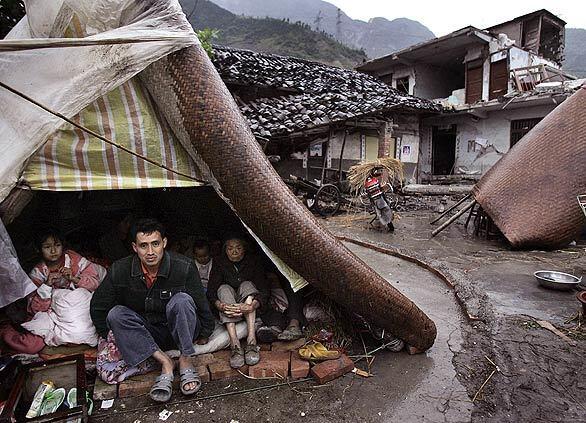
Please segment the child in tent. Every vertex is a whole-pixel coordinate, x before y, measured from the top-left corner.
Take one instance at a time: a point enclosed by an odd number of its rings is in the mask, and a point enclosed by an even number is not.
[[[38,289],[29,295],[27,303],[28,321],[21,325],[37,335],[23,330],[18,331],[11,327],[2,331],[2,337],[5,343],[13,350],[20,353],[34,354],[40,351],[46,343],[51,345],[60,344],[59,340],[51,338],[48,342],[48,328],[55,328],[55,323],[46,318],[39,321],[34,317],[41,313],[45,315],[51,310],[53,294],[57,291],[83,289],[88,291],[87,295],[87,306],[80,305],[87,308],[87,319],[89,323],[89,293],[94,292],[107,272],[103,267],[91,262],[74,251],[64,249],[62,236],[56,231],[51,229],[43,232],[38,236],[35,246],[41,256],[41,260],[30,272],[29,277]],[[84,325],[82,319],[59,332],[62,340],[67,340],[67,336],[63,336],[64,332],[75,332],[77,325],[81,330]],[[72,334],[71,340],[75,340],[75,334]],[[38,326],[42,326],[45,330],[41,331]],[[55,318],[59,318],[58,313]]]
[[[51,305],[51,297],[43,292],[51,292],[47,287],[54,289],[69,289],[84,288],[90,292],[94,292],[107,272],[103,267],[91,262],[72,250],[64,250],[63,243],[63,238],[56,230],[46,230],[37,239],[36,249],[41,253],[42,259],[32,270],[29,275],[30,279],[42,290],[38,290],[29,298],[28,311],[33,315],[40,311],[47,311]]]

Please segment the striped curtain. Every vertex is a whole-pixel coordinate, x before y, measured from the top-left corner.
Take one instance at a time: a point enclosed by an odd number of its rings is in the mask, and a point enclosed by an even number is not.
[[[37,190],[68,191],[153,188],[172,187],[192,187],[202,184],[188,178],[166,170],[104,142],[67,123],[39,149],[26,166],[23,176],[24,183]],[[173,135],[137,79],[133,78],[88,106],[72,120],[139,154],[179,172],[201,180],[194,162]]]

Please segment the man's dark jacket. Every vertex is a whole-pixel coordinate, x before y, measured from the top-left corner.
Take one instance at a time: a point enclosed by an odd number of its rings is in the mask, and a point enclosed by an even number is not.
[[[115,305],[123,305],[138,313],[151,323],[157,325],[167,323],[166,306],[171,297],[177,293],[184,292],[190,295],[194,300],[201,329],[199,337],[209,337],[214,328],[214,318],[211,313],[204,289],[201,283],[198,270],[193,260],[179,254],[165,251],[156,279],[150,290],[146,285],[139,258],[135,254],[117,261],[113,264],[105,278],[93,295],[90,308],[91,317],[99,336],[106,338],[108,331],[106,319],[109,312]]]

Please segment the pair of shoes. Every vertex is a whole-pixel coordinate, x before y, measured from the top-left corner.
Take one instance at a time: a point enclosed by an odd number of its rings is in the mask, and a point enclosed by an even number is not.
[[[245,363],[245,355],[244,351],[240,345],[236,346],[233,346],[232,349],[230,359],[230,367],[236,369],[242,367]]]
[[[245,348],[245,361],[247,365],[251,366],[257,364],[260,360],[260,348],[258,345],[254,344],[247,344]]]
[[[257,340],[261,343],[271,343],[277,340],[282,331],[278,326],[261,326],[256,333]]]
[[[313,344],[309,344],[299,349],[298,352],[299,355],[302,359],[310,361],[322,361],[336,359],[340,357],[339,351],[332,350],[328,350],[322,343],[318,342],[314,342]]]
[[[180,388],[182,393],[187,396],[192,395],[199,391],[202,385],[201,380],[197,371],[192,367],[181,370],[179,371],[180,379]],[[195,383],[196,387],[192,389],[188,390],[183,387],[190,383]]]
[[[149,395],[154,401],[163,403],[169,401],[172,395],[172,391],[174,376],[172,373],[166,373],[162,374],[155,379],[155,382],[152,386]]]
[[[281,333],[277,336],[277,339],[283,341],[291,341],[299,339],[303,337],[303,333],[300,328],[301,327],[295,326],[289,326]]]
[[[78,406],[77,401],[77,388],[71,388],[67,394],[65,401],[65,403],[69,409],[74,408]],[[93,401],[90,397],[89,393],[86,389],[85,394],[86,403],[88,407],[88,411],[87,412],[88,416],[91,416],[93,409]],[[74,420],[67,420],[67,423],[82,423],[82,418],[78,418]]]

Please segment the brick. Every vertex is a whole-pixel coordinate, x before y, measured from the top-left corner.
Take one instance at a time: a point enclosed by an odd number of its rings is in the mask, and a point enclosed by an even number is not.
[[[260,346],[260,349],[262,351],[270,351],[271,349],[271,344],[262,343],[258,345]]]
[[[157,377],[160,375],[160,372],[151,372],[146,374],[134,376],[120,383],[118,389],[118,398],[124,398],[135,397],[148,394]],[[203,384],[210,381],[210,373],[208,370],[207,366],[196,366],[196,369]],[[180,387],[180,378],[178,372],[175,372],[175,378],[173,384],[174,391],[179,391]]]
[[[118,392],[118,384],[108,384],[103,381],[97,376],[94,387],[93,396],[94,401],[117,398]]]
[[[287,377],[289,369],[290,353],[282,351],[260,351],[260,362],[254,366],[250,366],[248,375],[256,378],[277,377]]]
[[[207,354],[203,354],[195,356],[192,359],[195,366],[206,366],[214,362],[215,360],[214,355],[211,353],[205,353]]]
[[[213,354],[214,361],[229,361],[231,353],[231,350],[227,349],[223,350],[221,350],[213,353],[212,356]]]
[[[353,370],[355,366],[351,359],[346,356],[343,353],[337,360],[327,360],[312,367],[310,372],[319,384],[323,384],[335,379]]]
[[[229,379],[239,377],[243,376],[237,371],[239,370],[246,375],[248,374],[248,366],[245,365],[237,370],[231,368],[228,359],[226,360],[216,361],[208,366],[210,371],[211,380],[216,380]]]
[[[301,359],[296,351],[291,352],[290,367],[290,376],[294,379],[300,379],[305,378],[309,375],[310,366],[308,361]]]
[[[286,341],[288,342],[281,341],[273,342],[271,350],[274,351],[296,351],[306,343],[306,339],[302,338],[294,341]]]

